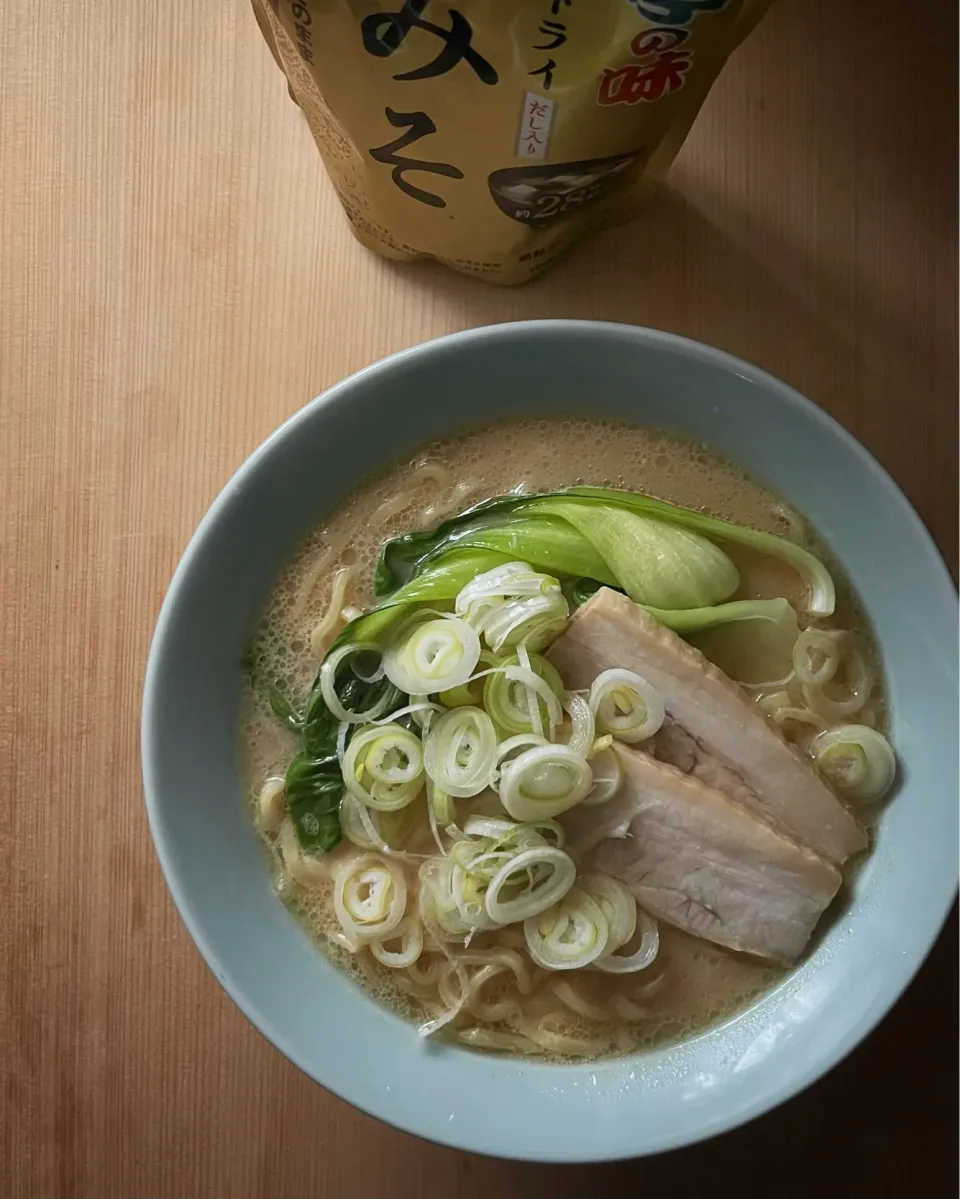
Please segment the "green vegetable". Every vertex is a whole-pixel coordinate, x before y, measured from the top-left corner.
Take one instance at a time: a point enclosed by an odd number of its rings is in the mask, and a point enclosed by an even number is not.
[[[329,757],[316,757],[301,751],[293,759],[287,769],[284,786],[288,808],[300,847],[306,852],[328,851],[336,846],[341,839],[339,807],[343,789],[343,782],[336,753]]]
[[[786,539],[712,517],[640,494],[614,489],[579,487],[535,496],[507,496],[487,501],[442,523],[436,530],[399,536],[385,545],[377,568],[376,589],[379,596],[392,596],[444,559],[456,547],[499,552],[503,560],[518,559],[565,580],[576,579],[573,596],[575,602],[586,594],[585,579],[618,587],[638,601],[663,609],[712,607],[733,593],[738,582],[734,565],[714,543],[714,539],[743,545],[789,563],[800,573],[810,589],[809,612],[818,618],[832,614],[835,602],[834,586],[828,571],[812,554]],[[626,519],[626,512],[643,521]]]
[[[423,568],[422,573],[410,579],[396,590],[375,609],[351,622],[342,630],[333,643],[331,650],[356,641],[376,641],[400,617],[406,613],[413,604],[428,603],[435,606],[441,604],[451,604],[460,590],[478,574],[509,561],[504,555],[488,551],[455,548],[438,556]],[[383,558],[376,574],[379,581]]]
[[[536,571],[556,575],[579,575],[591,577],[611,585],[617,585],[617,573],[595,546],[572,522],[546,512],[534,514],[524,507],[495,524],[486,522],[466,526],[451,536],[457,544],[497,551],[507,556],[509,561],[524,561]]]
[[[743,683],[754,685],[766,682],[779,684],[793,672],[792,655],[799,631],[796,613],[785,598],[768,600],[739,601],[699,611],[664,614],[675,631],[686,638],[729,676]]]
[[[607,563],[618,584],[634,601],[664,609],[686,609],[710,606],[728,598],[739,586],[739,573],[727,555],[706,538],[686,528],[640,515],[626,508],[606,504],[560,497],[554,500],[536,500],[536,510],[548,512],[565,520],[582,534]],[[590,574],[578,568],[576,574]]]
[[[344,785],[337,753],[338,719],[328,710],[317,680],[309,696],[302,715],[298,715],[292,705],[274,687],[269,698],[273,709],[287,725],[300,731],[302,746],[291,762],[285,775],[284,788],[288,808],[300,846],[306,852],[329,851],[341,841],[339,810]],[[348,667],[335,682],[336,693],[346,708],[362,711],[389,693],[391,697],[389,708],[402,705],[404,696],[384,678],[372,684],[360,679]]]
[[[728,623],[755,619],[778,623],[788,616],[795,618],[792,607],[784,597],[765,600],[736,601],[718,605],[682,610],[664,610],[646,605],[642,606],[660,623],[683,636],[719,626]]]
[[[462,531],[469,526],[476,531],[492,525],[502,526],[507,516],[519,505],[528,501],[528,497],[507,496],[485,501],[443,522],[434,530],[403,534],[387,542],[382,549],[375,576],[375,592],[378,597],[390,595],[422,573],[427,563],[438,555],[458,546]],[[499,560],[488,567],[478,567],[474,574],[498,564]],[[469,541],[465,541],[464,546],[469,548]],[[500,560],[508,561],[509,557]]]
[[[591,578],[581,577],[576,579],[565,588],[566,593],[572,609],[576,609],[588,601],[603,585],[596,580]]]
[[[509,679],[502,673],[495,673],[487,676],[483,683],[483,706],[494,722],[501,734],[508,736],[533,731],[533,724],[527,702],[526,689],[521,683]],[[564,695],[564,683],[558,671],[547,659],[533,652],[529,657],[530,669],[545,682],[561,703]],[[505,667],[519,665],[519,659],[516,653],[511,653],[498,661],[498,665]],[[542,723],[546,725],[550,714],[545,700],[538,697]]]
[[[641,494],[614,489],[575,487],[562,494],[621,506],[640,514],[692,529],[706,536],[742,545],[786,562],[797,570],[810,590],[809,609],[811,615],[822,618],[832,614],[835,606],[835,587],[828,570],[815,556],[788,539],[716,518]]]
[[[268,697],[272,711],[280,720],[287,727],[296,732],[301,731],[303,724],[302,717],[294,708],[290,702],[281,692],[275,684],[269,688]]]

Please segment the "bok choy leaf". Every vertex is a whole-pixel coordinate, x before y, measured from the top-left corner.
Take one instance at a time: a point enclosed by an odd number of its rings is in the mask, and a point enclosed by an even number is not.
[[[407,534],[393,539],[384,546],[376,571],[375,590],[378,596],[389,595],[418,575],[432,562],[456,548],[485,550],[506,555],[505,560],[524,561],[536,570],[563,576],[580,575],[616,586],[617,577],[591,543],[569,521],[546,514],[535,514],[530,509],[531,497],[508,496],[480,504],[446,521],[433,531]]]
[[[575,487],[561,494],[615,505],[654,518],[691,529],[708,537],[739,544],[787,563],[799,573],[809,589],[808,607],[811,615],[820,618],[832,615],[836,600],[834,583],[828,570],[814,555],[786,538],[760,531],[710,516],[641,494],[615,489]]]
[[[476,529],[492,525],[502,525],[506,517],[515,509],[529,500],[527,496],[506,496],[492,499],[473,506],[446,520],[434,529],[403,534],[386,542],[382,549],[375,576],[375,592],[378,597],[390,595],[420,574],[428,561],[458,544],[458,535],[470,525]]]
[[[706,538],[691,530],[659,520],[642,516],[628,509],[605,504],[558,497],[534,502],[534,511],[550,513],[565,520],[582,534],[602,557],[622,590],[636,602],[670,610],[708,607],[727,599],[739,586],[739,573],[727,555]],[[591,572],[578,569],[577,574],[585,575]]]
[[[325,852],[334,848],[341,839],[339,808],[344,786],[335,749],[333,755],[320,758],[302,751],[295,755],[287,768],[284,786],[288,808],[300,848],[307,853]]]
[[[743,545],[792,565],[808,585],[810,615],[820,618],[832,614],[835,603],[834,583],[824,565],[806,550],[787,539],[716,518],[641,494],[609,488],[576,487],[563,491],[527,496],[506,496],[489,500],[445,521],[434,531],[407,534],[389,541],[383,549],[377,571],[376,594],[390,595],[456,546],[498,551],[565,580],[582,579],[619,587],[637,601],[665,610],[712,607],[732,595],[738,583],[734,564],[714,542],[718,540]],[[623,518],[625,512],[643,519],[643,524]]]

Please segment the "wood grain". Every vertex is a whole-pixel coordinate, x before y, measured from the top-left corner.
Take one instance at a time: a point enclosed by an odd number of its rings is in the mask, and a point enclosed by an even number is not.
[[[428,265],[401,268],[373,258],[352,240],[308,135],[243,0],[92,1],[54,6],[8,0],[0,8],[0,822],[4,869],[0,875],[0,1185],[8,1196],[393,1199],[433,1196],[576,1196],[589,1192],[697,1195],[734,1176],[741,1195],[956,1193],[956,923],[952,923],[905,999],[869,1041],[815,1089],[762,1120],[707,1145],[643,1162],[562,1170],[484,1160],[423,1144],[360,1115],[301,1076],[242,1019],[205,967],[174,912],[151,849],[142,802],[137,740],[139,703],[150,633],[171,570],[203,511],[244,456],[288,414],[344,374],[423,337],[491,321],[547,316],[601,317],[665,327],[722,346],[779,374],[843,421],[893,472],[956,567],[956,6],[944,1],[782,0],[722,76],[662,196],[637,224],[584,245],[535,286],[503,293]]]

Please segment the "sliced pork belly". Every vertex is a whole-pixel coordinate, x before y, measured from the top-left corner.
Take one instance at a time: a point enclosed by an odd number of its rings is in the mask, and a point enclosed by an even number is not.
[[[616,666],[636,671],[660,693],[669,719],[649,747],[655,755],[728,794],[836,864],[866,847],[867,839],[854,818],[822,780],[810,762],[783,737],[740,687],[696,650],[620,593],[604,587],[577,611],[566,632],[555,642],[548,655],[570,688],[586,688],[602,670]]]
[[[580,856],[582,865],[618,877],[629,887],[644,910],[682,929],[717,944],[789,964],[801,954],[817,921],[838,890],[842,877],[835,866],[754,816],[743,806],[693,777],[635,750],[617,747],[625,771],[622,787],[614,798],[600,806],[578,806],[560,817],[572,847]]]

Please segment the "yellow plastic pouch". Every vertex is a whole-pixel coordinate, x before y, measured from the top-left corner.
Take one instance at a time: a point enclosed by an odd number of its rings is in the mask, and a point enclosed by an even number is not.
[[[455,8],[440,0],[252,0],[258,20],[312,132],[355,234],[364,245],[393,259],[432,256],[457,270],[499,283],[520,283],[538,273],[574,241],[599,227],[631,217],[648,186],[667,171],[726,58],[765,11],[770,0],[458,0]]]

